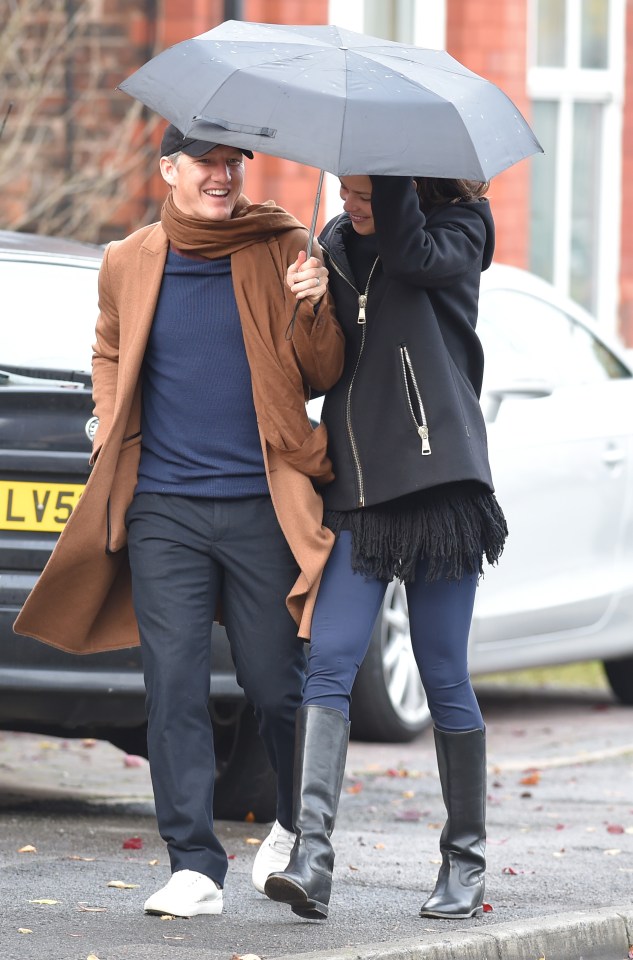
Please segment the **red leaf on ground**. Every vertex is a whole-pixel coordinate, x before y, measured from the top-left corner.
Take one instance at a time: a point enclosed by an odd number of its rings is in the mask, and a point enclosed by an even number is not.
[[[517,871],[513,869],[515,868],[509,867],[505,867],[501,870],[502,874],[511,875],[517,875]]]
[[[557,823],[555,829],[558,831],[565,829],[565,824],[559,823]]]
[[[616,824],[609,824],[607,827],[607,831],[611,834],[621,834],[625,832],[624,828],[620,825]]]
[[[143,758],[139,756],[126,754],[124,757],[123,762],[125,767],[130,768],[141,767],[147,764],[147,761]]]
[[[350,794],[357,794],[363,791],[363,787],[362,783],[358,781],[346,788],[346,792]]]
[[[491,904],[484,902],[483,905],[483,912],[486,913],[493,912],[493,908]]]
[[[123,849],[133,849],[137,850],[143,848],[143,842],[142,838],[138,837],[130,837],[124,841],[122,845]]]

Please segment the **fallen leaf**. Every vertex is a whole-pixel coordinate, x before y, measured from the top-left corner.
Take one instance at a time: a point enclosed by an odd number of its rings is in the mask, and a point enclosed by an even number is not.
[[[381,850],[386,849],[386,847],[384,843],[378,843],[374,845],[374,849]]]
[[[28,928],[19,928],[18,931],[19,934],[30,934],[34,931]]]
[[[118,880],[114,880],[107,883],[107,887],[113,887],[119,889],[131,889],[139,887],[139,884],[130,884],[123,881]]]
[[[483,905],[483,912],[486,913],[493,912],[493,908],[491,904],[484,902]]]
[[[404,821],[417,822],[421,819],[422,815],[421,811],[415,810],[405,810],[398,813],[395,818],[398,821]]]
[[[614,848],[610,848],[612,849],[606,849],[602,852],[606,855],[613,856],[620,855],[622,851],[621,852],[621,849]]]
[[[35,846],[31,844],[27,844],[19,849],[17,852],[20,853],[37,853],[37,850]]]
[[[159,865],[160,861],[157,859],[153,859],[148,862],[148,865],[153,866]]]
[[[415,792],[411,790],[408,790],[403,792],[402,796],[406,799],[410,799],[414,798],[415,794]]]
[[[125,840],[122,845],[122,849],[142,849],[143,845],[143,841],[140,837],[131,837]]]
[[[625,832],[623,826],[616,824],[609,824],[607,827],[607,832],[611,834],[621,834]]]
[[[90,953],[86,959],[87,960],[99,960],[99,959],[95,954],[91,953],[91,955]]]
[[[517,875],[517,871],[513,869],[514,868],[507,866],[509,867],[506,867],[502,868],[502,874],[509,875]]]
[[[93,913],[100,912],[107,912],[107,908],[101,907],[95,907],[85,906],[79,903],[78,910],[82,912],[89,912]]]
[[[527,773],[526,776],[520,779],[519,783],[523,785],[538,785],[542,776],[538,770],[534,770],[534,771]]]
[[[353,871],[358,871],[359,869],[358,867],[351,865],[349,865],[349,869]]]
[[[126,768],[136,768],[143,767],[147,762],[145,759],[139,756],[126,754],[123,759],[123,763]]]
[[[178,918],[174,915],[170,914],[164,914],[160,916],[160,920],[165,921],[173,921],[177,919]]]
[[[41,741],[38,745],[40,749],[45,750],[55,750],[59,749],[59,744],[53,742],[47,741]]]
[[[250,812],[248,812],[244,819],[245,819],[245,822],[251,823],[255,822],[256,819],[254,814],[251,810]]]
[[[92,738],[85,738],[81,740],[81,745],[85,748],[89,749],[92,748],[97,744],[97,740]]]
[[[42,899],[37,899],[27,901],[31,903],[43,905],[54,905],[59,903],[59,901],[54,899],[40,898]]]
[[[357,781],[346,788],[346,792],[349,794],[358,794],[363,791],[363,786],[361,782]]]
[[[93,862],[97,859],[94,857],[84,857],[77,855],[70,855],[64,859],[75,861],[89,862]]]
[[[629,960],[633,960],[633,945],[630,945],[628,955]]]
[[[249,837],[245,839],[245,843],[252,845],[259,845],[263,842],[260,839],[251,837]]]

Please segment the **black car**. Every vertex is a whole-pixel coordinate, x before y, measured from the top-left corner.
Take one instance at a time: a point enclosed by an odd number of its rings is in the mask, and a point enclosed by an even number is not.
[[[14,634],[11,626],[45,563],[87,480],[94,421],[91,394],[90,361],[97,307],[97,273],[103,251],[96,246],[58,239],[0,231],[0,284],[6,311],[0,350],[0,728],[64,736],[89,736],[108,740],[128,752],[146,755],[144,690],[139,648],[78,656]],[[243,819],[250,811],[262,822],[275,819],[275,784],[251,710],[237,684],[226,633],[215,625],[210,708],[213,723],[218,767],[214,811],[219,818]],[[388,667],[384,658],[385,626],[380,621],[370,652],[355,686],[352,722],[354,736],[382,740],[405,740],[415,736],[428,720],[423,695],[397,679],[399,659],[412,656],[406,649]],[[396,678],[397,697],[390,694],[390,677]],[[398,671],[405,677],[417,676],[417,671]]]

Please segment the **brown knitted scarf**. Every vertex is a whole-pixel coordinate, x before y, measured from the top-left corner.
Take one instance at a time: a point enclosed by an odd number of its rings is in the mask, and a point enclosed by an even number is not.
[[[291,340],[285,339],[285,332],[294,308],[295,299],[285,285],[285,270],[307,243],[307,231],[299,221],[271,201],[254,205],[243,195],[239,198],[230,219],[219,221],[203,220],[185,215],[177,208],[170,194],[164,204],[161,213],[161,223],[169,240],[178,249],[211,259],[230,256],[233,285],[240,316],[253,387],[253,394],[259,425],[267,441],[293,466],[301,472],[321,482],[331,479],[331,464],[327,456],[325,431],[321,428],[313,430],[305,410],[305,389]],[[314,318],[312,307],[303,300],[297,317],[312,322]]]

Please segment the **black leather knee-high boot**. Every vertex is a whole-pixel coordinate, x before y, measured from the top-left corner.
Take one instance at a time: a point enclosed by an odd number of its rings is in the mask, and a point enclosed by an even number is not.
[[[434,729],[435,742],[442,793],[448,816],[440,837],[442,861],[434,891],[421,908],[420,916],[454,919],[465,919],[481,913],[483,909],[485,862],[486,764],[485,731],[479,729],[463,732],[446,732]]]
[[[270,874],[265,885],[265,894],[273,900],[288,903],[295,914],[308,919],[326,919],[331,890],[334,852],[330,839],[334,826],[344,774],[350,725],[340,711],[325,707],[310,705],[298,709],[296,717],[296,745],[293,802],[293,824],[297,836],[288,867],[282,872]]]

